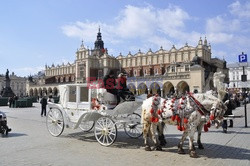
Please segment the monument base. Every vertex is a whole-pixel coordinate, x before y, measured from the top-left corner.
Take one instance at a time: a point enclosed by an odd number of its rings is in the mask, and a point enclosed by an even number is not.
[[[6,87],[8,88],[4,88],[2,93],[2,97],[14,97],[15,95],[12,90],[11,87]]]

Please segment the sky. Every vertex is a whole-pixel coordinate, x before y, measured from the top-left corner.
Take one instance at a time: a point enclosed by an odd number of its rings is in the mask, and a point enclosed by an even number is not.
[[[196,47],[201,36],[204,42],[205,36],[212,47],[212,57],[223,58],[229,63],[238,62],[238,55],[242,53],[250,54],[250,1],[246,0],[155,0],[21,0],[9,0],[7,1],[0,1],[0,74],[5,74],[7,69],[19,76],[27,76],[35,74],[39,71],[44,70],[45,65],[51,66],[52,64],[59,65],[68,63],[73,63],[75,59],[75,53],[80,46],[82,40],[86,48],[93,48],[99,26],[100,26],[105,49],[107,47],[109,55],[118,56],[120,53],[125,56],[130,52],[135,55],[139,50],[145,53],[151,48],[153,52],[159,50],[161,46],[166,50],[170,50],[173,44],[178,49],[187,44]]]

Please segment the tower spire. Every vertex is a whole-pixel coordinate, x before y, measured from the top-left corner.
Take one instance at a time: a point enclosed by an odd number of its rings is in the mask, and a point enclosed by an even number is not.
[[[95,42],[95,48],[93,49],[104,49],[104,42],[102,40],[102,36],[100,31],[100,27],[99,25],[97,36],[97,38]]]

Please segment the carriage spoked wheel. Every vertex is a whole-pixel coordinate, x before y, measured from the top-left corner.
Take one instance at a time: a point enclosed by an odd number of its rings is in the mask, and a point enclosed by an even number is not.
[[[95,122],[93,121],[86,121],[84,122],[83,120],[79,126],[80,129],[85,132],[90,132],[88,131],[92,130],[93,126],[94,128]]]
[[[117,128],[115,123],[114,122],[114,121],[107,117],[101,117],[96,121],[95,126],[94,132],[96,140],[102,145],[104,146],[108,146],[112,145],[115,141],[117,137]]]
[[[56,137],[61,135],[64,129],[64,122],[63,115],[61,111],[61,110],[54,108],[50,108],[50,110],[49,110],[47,115],[46,122],[47,128],[48,130],[51,135]]]
[[[126,119],[128,119],[128,123],[125,124],[124,128],[125,132],[129,137],[134,138],[139,138],[143,133],[142,134],[143,125],[141,123],[141,116],[139,114],[135,113],[131,114],[129,114]]]

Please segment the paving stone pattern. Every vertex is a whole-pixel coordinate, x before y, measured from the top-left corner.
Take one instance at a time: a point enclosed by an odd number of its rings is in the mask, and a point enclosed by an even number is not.
[[[75,130],[66,128],[61,136],[57,137],[53,137],[48,133],[45,122],[45,117],[40,117],[40,104],[36,103],[30,108],[16,108],[0,107],[1,111],[5,112],[8,118],[8,125],[13,129],[9,136],[0,138],[0,166],[27,166],[31,165],[52,166],[77,166],[81,165],[85,166],[100,166],[119,165],[123,166],[157,165],[161,166],[176,165],[194,165],[200,165],[204,166],[208,165],[233,166],[250,166],[250,128],[245,128],[245,123],[244,118],[238,118],[234,120],[234,128],[228,128],[228,133],[222,133],[222,128],[216,129],[213,127],[206,133],[202,133],[202,141],[205,148],[204,150],[197,149],[199,159],[190,158],[188,154],[182,155],[177,154],[177,145],[182,133],[176,130],[176,126],[168,126],[166,130],[167,145],[163,149],[163,151],[156,151],[146,152],[143,147],[143,138],[132,139],[127,136],[123,130],[119,130],[117,140],[111,147],[102,147],[95,139],[93,131],[88,133],[83,133],[80,129]],[[240,107],[232,112],[236,115],[244,115],[244,107]],[[248,113],[248,126],[250,126],[250,104],[247,105]],[[187,140],[184,145],[185,151],[188,152]]]

